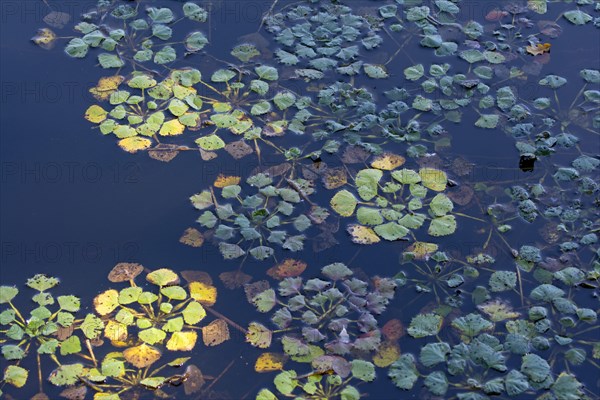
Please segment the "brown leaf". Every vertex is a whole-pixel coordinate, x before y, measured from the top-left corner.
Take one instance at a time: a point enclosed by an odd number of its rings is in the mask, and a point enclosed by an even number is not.
[[[268,275],[275,279],[281,280],[288,277],[295,277],[301,275],[307,267],[306,263],[302,261],[291,259],[286,259],[281,263],[267,270]]]
[[[465,185],[461,185],[452,189],[447,195],[453,202],[459,205],[463,206],[468,204],[472,199],[474,195],[474,190],[469,186]]]
[[[269,282],[265,280],[254,282],[250,284],[245,284],[244,289],[248,302],[252,303],[255,296],[270,288]]]
[[[60,396],[65,398],[68,400],[84,400],[86,396],[87,392],[87,387],[85,386],[74,386],[68,388],[64,390],[60,393]]]
[[[202,333],[203,341],[206,346],[215,346],[220,344],[230,339],[230,335],[228,326],[226,321],[221,319],[216,319],[206,326],[202,327]]]
[[[185,230],[183,234],[180,238],[179,241],[184,244],[196,248],[201,247],[204,242],[204,237],[201,232],[194,228],[189,227]]]
[[[201,371],[197,366],[193,365],[189,365],[186,369],[185,376],[186,374],[187,378],[184,382],[184,391],[187,396],[191,394],[196,393],[201,390],[206,381],[205,380],[203,375]]]
[[[165,162],[169,162],[175,158],[179,153],[179,146],[171,144],[166,144],[160,143],[148,151],[149,156],[154,159],[160,161]]]
[[[230,143],[225,146],[225,151],[229,153],[232,157],[236,159],[240,159],[248,155],[253,153],[252,147],[247,144],[244,140],[235,141]]]
[[[371,155],[369,152],[361,147],[353,145],[346,147],[342,156],[342,162],[346,164],[364,163]]]
[[[251,276],[240,271],[228,271],[220,274],[219,277],[227,289],[236,289],[243,286],[249,282],[252,278]]]
[[[345,168],[341,167],[335,168],[330,168],[326,170],[323,174],[322,179],[323,185],[328,189],[335,189],[341,187],[347,183],[347,176]]]
[[[405,331],[403,325],[400,320],[396,319],[392,319],[387,322],[381,329],[383,336],[389,340],[397,340],[401,338],[401,337],[405,335]]]
[[[143,272],[144,268],[141,264],[133,263],[117,263],[110,272],[108,276],[108,281],[115,283],[129,281],[135,279],[139,274]]]
[[[212,285],[213,281],[211,277],[208,273],[204,271],[191,270],[181,271],[180,273],[182,276],[188,283],[193,282],[199,282],[204,283],[208,285]]]

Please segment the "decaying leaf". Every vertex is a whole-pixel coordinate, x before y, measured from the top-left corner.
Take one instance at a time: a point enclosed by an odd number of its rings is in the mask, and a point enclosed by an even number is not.
[[[169,162],[173,160],[179,153],[180,146],[171,144],[160,143],[148,151],[148,155],[153,159],[164,162]]]
[[[217,299],[217,291],[216,287],[200,282],[190,282],[189,287],[190,297],[204,305],[210,306],[214,305]]]
[[[100,78],[97,85],[88,91],[98,100],[103,101],[109,99],[110,95],[118,90],[119,85],[124,81],[124,77],[120,75],[113,75],[115,76],[104,77]]]
[[[549,43],[537,43],[539,44],[525,46],[527,47],[526,48],[527,53],[535,56],[540,55],[547,53],[549,53],[551,48],[551,44]]]
[[[143,272],[144,268],[141,264],[133,263],[118,263],[113,268],[108,275],[108,280],[115,283],[122,282],[133,280],[141,273]]]
[[[323,173],[322,178],[323,185],[328,189],[335,189],[341,187],[347,183],[347,176],[346,171],[342,166],[337,168],[329,168]]]
[[[206,346],[215,346],[220,344],[230,339],[230,335],[228,326],[226,321],[221,319],[216,319],[206,326],[202,327],[202,333],[203,341]]]
[[[157,349],[144,343],[138,346],[132,347],[127,349],[123,351],[123,355],[127,361],[133,365],[138,368],[145,368],[151,365],[160,359],[162,353]]]
[[[123,139],[118,142],[119,147],[120,147],[127,152],[131,153],[135,153],[139,151],[148,149],[151,146],[152,142],[151,140],[134,136],[135,137],[130,137]]]
[[[261,354],[256,361],[254,368],[256,372],[262,373],[263,372],[268,372],[279,371],[283,369],[284,364],[287,360],[287,356],[283,354],[279,353],[273,353],[267,352]]]
[[[211,278],[210,274],[204,271],[192,270],[180,271],[181,276],[189,283],[192,282],[201,282],[207,285],[212,285],[213,283],[212,276]]]
[[[376,157],[371,163],[371,167],[382,170],[393,170],[403,165],[406,161],[404,157],[391,153],[385,153]]]
[[[351,235],[351,239],[354,243],[361,244],[370,244],[377,243],[381,240],[371,228],[365,226],[354,224],[350,224],[347,228],[348,233]]]
[[[382,328],[382,334],[389,340],[397,340],[405,335],[405,330],[403,325],[400,320],[396,319],[392,319],[387,322]]]
[[[267,274],[273,278],[280,280],[289,277],[293,277],[301,275],[307,267],[306,263],[302,261],[291,259],[286,259],[281,263],[274,266],[267,271]]]
[[[380,368],[384,368],[389,366],[399,358],[400,354],[400,349],[398,345],[395,341],[383,341],[373,356],[373,363]]]
[[[478,305],[477,308],[489,316],[490,319],[495,322],[499,322],[508,319],[518,318],[520,315],[520,313],[513,311],[512,307],[508,304],[499,300],[492,300],[485,303]]]
[[[186,395],[188,395],[199,392],[205,384],[205,380],[203,375],[201,371],[197,366],[193,365],[189,365],[186,369],[186,374],[187,378],[184,382],[184,391]]]
[[[191,227],[186,229],[181,237],[180,237],[179,241],[184,244],[193,247],[197,247],[195,248],[201,247],[204,242],[204,237],[201,232],[194,228]]]
[[[36,33],[31,39],[34,43],[44,49],[49,50],[53,48],[55,41],[57,37],[55,33],[51,29],[47,28],[40,28]]]
[[[271,345],[272,337],[272,331],[267,328],[263,325],[259,323],[255,322],[250,322],[246,335],[246,342],[250,343],[252,346],[260,348],[267,348]]]
[[[227,176],[223,174],[219,174],[215,180],[213,186],[219,188],[223,188],[227,186],[234,185],[238,185],[242,179],[238,176]]]
[[[429,258],[429,256],[438,250],[438,246],[434,243],[420,242],[415,242],[409,246],[406,251],[411,253],[414,255],[415,259],[422,260]]]
[[[238,141],[230,142],[224,147],[225,151],[229,153],[232,157],[236,159],[240,159],[248,155],[253,153],[253,150],[251,146],[247,144],[243,139]]]
[[[219,277],[227,289],[236,289],[245,285],[253,278],[249,275],[244,273],[241,271],[238,270],[234,271],[229,271],[219,274]]]
[[[252,303],[253,299],[259,294],[270,288],[269,282],[265,280],[261,280],[256,282],[250,283],[244,285],[244,289],[248,302]]]

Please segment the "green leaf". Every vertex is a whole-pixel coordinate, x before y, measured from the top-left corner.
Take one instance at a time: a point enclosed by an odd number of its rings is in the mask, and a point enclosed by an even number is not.
[[[42,274],[38,274],[33,277],[27,280],[26,285],[33,289],[37,290],[41,292],[45,291],[52,288],[60,282],[57,278],[52,277]]]
[[[376,375],[375,370],[375,366],[370,362],[364,360],[356,359],[351,361],[351,368],[352,376],[357,379],[367,382],[371,382],[371,381],[375,380]]]
[[[230,80],[237,75],[232,71],[231,70],[219,69],[212,74],[211,79],[212,82],[226,82]]]
[[[522,361],[521,368],[521,372],[527,376],[531,381],[538,383],[542,382],[547,379],[551,372],[550,367],[546,360],[535,354],[531,353],[523,356]]]
[[[277,69],[273,67],[264,65],[262,65],[255,68],[255,71],[260,78],[261,79],[270,81],[274,81],[278,79],[279,77]]]
[[[417,65],[409,67],[404,70],[404,74],[406,79],[411,81],[415,81],[420,79],[424,74],[424,67],[421,63]]]
[[[225,143],[220,137],[215,134],[210,134],[212,135],[205,136],[197,139],[195,142],[201,149],[208,151],[216,150],[221,149],[225,147]]]
[[[28,371],[21,367],[13,365],[9,365],[4,372],[4,381],[18,388],[22,387],[26,384],[28,376]]]
[[[524,392],[529,389],[529,384],[526,376],[520,372],[516,370],[512,370],[505,376],[505,385],[506,391],[509,396],[516,396]]]
[[[583,25],[593,20],[593,17],[586,13],[580,10],[571,10],[564,13],[563,16],[566,19],[570,22],[576,25]]]
[[[438,396],[443,396],[447,392],[449,384],[446,376],[444,372],[440,371],[435,371],[430,374],[424,379],[424,384],[433,395]]]
[[[478,128],[492,129],[496,128],[499,122],[499,116],[495,114],[482,114],[479,118],[475,123],[475,126],[480,127]]]
[[[79,311],[80,307],[80,300],[79,298],[75,296],[70,295],[68,296],[58,296],[57,300],[62,311],[76,312]]]
[[[203,8],[192,2],[188,2],[183,5],[183,10],[185,17],[186,17],[194,21],[201,22],[205,22],[208,16],[208,12]]]
[[[446,362],[446,358],[450,351],[450,347],[447,343],[443,342],[439,342],[437,343],[429,343],[422,347],[420,353],[419,357],[419,361],[425,366],[429,368],[442,362]]]
[[[388,371],[388,374],[394,384],[399,388],[405,390],[411,390],[418,378],[419,374],[416,368],[413,356],[409,353],[400,356],[400,358],[391,365]]]
[[[193,32],[188,35],[185,39],[185,45],[186,49],[190,52],[197,52],[204,48],[209,42],[207,37],[201,32],[197,31],[198,32]]]
[[[452,326],[461,332],[461,334],[465,335],[469,337],[473,337],[477,335],[481,332],[487,330],[492,329],[493,325],[491,322],[483,318],[479,314],[471,313],[468,315],[454,319],[452,322]]]
[[[60,354],[63,356],[80,353],[82,350],[81,343],[79,337],[73,335],[63,341],[60,345]]]
[[[125,65],[124,61],[118,56],[114,54],[102,53],[98,55],[98,61],[102,67],[106,69],[111,68],[120,68]]]
[[[491,274],[489,281],[490,288],[492,292],[500,292],[514,289],[516,285],[517,281],[517,273],[510,271],[496,271]]]
[[[0,304],[3,304],[8,303],[13,300],[13,299],[19,292],[19,291],[16,287],[12,286],[0,286]]]
[[[84,369],[82,364],[77,363],[75,364],[64,364],[59,367],[52,372],[49,377],[49,381],[53,384],[57,386],[61,386],[72,385],[78,382],[80,376],[82,376]]]
[[[437,335],[437,334],[441,328],[442,322],[442,317],[436,314],[430,313],[425,314],[420,314],[412,318],[409,327],[407,331],[409,335],[415,338],[420,338]]]
[[[170,63],[176,60],[177,56],[175,49],[169,45],[165,46],[160,50],[154,54],[154,61],[156,64],[163,65],[169,63]]]
[[[449,235],[455,232],[457,226],[455,217],[452,215],[446,215],[441,217],[433,218],[430,224],[428,231],[429,234],[436,237]]]
[[[295,379],[297,375],[295,371],[283,371],[276,376],[273,382],[278,391],[283,394],[287,395],[291,394],[296,386],[298,386],[297,380]]]
[[[347,217],[353,214],[355,209],[358,202],[354,195],[350,192],[344,189],[336,193],[332,199],[331,198],[330,204],[334,211],[343,216]]]
[[[388,77],[389,75],[383,65],[366,64],[365,63],[363,67],[365,72],[370,78],[377,79],[383,79]]]
[[[70,56],[76,58],[84,58],[88,51],[88,44],[84,42],[82,38],[72,38],[69,42],[65,48],[65,52]]]

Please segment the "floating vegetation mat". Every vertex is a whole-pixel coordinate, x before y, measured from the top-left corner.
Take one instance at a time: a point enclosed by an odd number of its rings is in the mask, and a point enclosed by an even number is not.
[[[173,267],[147,268],[131,261],[117,264],[91,294],[78,287],[60,287],[58,278],[38,273],[25,282],[4,282],[0,289],[0,349],[3,357],[0,393],[8,398],[117,400],[151,398],[341,399],[422,397],[473,400],[497,398],[568,400],[600,398],[600,303],[600,173],[600,74],[597,55],[600,3],[591,0],[563,1],[535,0],[478,4],[458,0],[276,1],[267,4],[252,33],[239,37],[227,24],[211,20],[227,2],[102,0],[80,16],[51,9],[32,41],[44,50],[64,52],[68,63],[82,63],[79,78],[89,81],[85,67],[103,75],[95,75],[83,116],[92,129],[89,140],[113,140],[120,157],[148,163],[167,162],[195,157],[197,178],[189,189],[190,222],[174,240],[198,254],[214,245],[218,261],[182,272]],[[229,164],[241,166],[237,173],[227,173],[206,167]],[[248,387],[238,384],[230,369],[238,365]],[[490,176],[478,173],[478,167],[511,174]],[[215,360],[231,359],[225,368],[215,368]],[[223,344],[223,351],[216,356],[209,348]]]

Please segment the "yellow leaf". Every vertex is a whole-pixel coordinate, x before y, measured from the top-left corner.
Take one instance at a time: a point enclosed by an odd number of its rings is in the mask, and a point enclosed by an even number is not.
[[[155,362],[161,358],[161,352],[157,349],[144,343],[139,346],[129,348],[123,351],[123,355],[127,361],[133,365],[138,368],[145,368],[151,365]]]
[[[437,169],[431,168],[423,168],[419,170],[419,174],[422,180],[422,185],[432,190],[440,192],[446,189],[447,181],[447,176],[445,172]]]
[[[393,363],[399,358],[400,354],[400,349],[397,343],[390,341],[383,341],[379,347],[377,353],[373,355],[373,363],[377,366],[381,368],[387,367]]]
[[[201,232],[194,228],[187,228],[182,235],[179,240],[182,243],[192,247],[201,247],[204,242],[204,237]]]
[[[149,139],[137,137],[129,137],[121,140],[117,143],[122,149],[130,153],[135,153],[140,150],[144,150],[150,147],[152,143]]]
[[[108,112],[101,107],[97,105],[91,105],[86,111],[84,117],[87,120],[93,123],[100,123],[105,120]]]
[[[206,326],[202,327],[202,331],[203,341],[206,346],[215,346],[220,344],[230,339],[230,335],[228,327],[227,322],[221,319],[216,319]]]
[[[197,333],[193,331],[184,331],[180,332],[174,332],[169,340],[166,345],[166,349],[173,351],[191,351],[194,347],[196,343],[197,339]]]
[[[405,158],[401,156],[391,153],[385,153],[375,158],[371,163],[371,167],[382,170],[392,170],[404,164],[405,162]]]
[[[89,92],[97,99],[101,101],[108,99],[113,92],[117,91],[118,87],[123,81],[125,77],[118,75],[113,76],[100,78],[96,87],[89,89]]]
[[[414,254],[415,258],[419,260],[423,260],[427,258],[431,254],[438,250],[438,245],[433,243],[421,242],[415,242],[408,247],[406,251]]]
[[[241,178],[237,176],[227,176],[223,174],[219,174],[215,181],[214,182],[214,186],[218,188],[223,188],[227,186],[234,185],[238,185],[240,182]]]
[[[32,41],[44,49],[48,50],[52,48],[57,37],[55,33],[51,29],[47,28],[42,28],[37,31],[35,36],[31,38]]]
[[[93,301],[95,309],[98,314],[102,316],[109,314],[117,308],[119,304],[118,301],[118,297],[119,295],[117,291],[113,289],[108,290],[103,292],[96,296]]]
[[[190,296],[195,300],[203,304],[204,305],[211,306],[215,304],[217,299],[217,291],[216,287],[200,282],[191,282],[189,285]]]
[[[550,43],[537,43],[539,44],[526,46],[526,52],[530,54],[535,56],[536,55],[540,55],[551,52],[550,51],[551,45]]]
[[[125,341],[128,335],[127,326],[123,324],[116,321],[111,320],[107,322],[104,332],[104,336],[108,339],[112,341]]]
[[[348,226],[347,231],[351,235],[351,239],[354,243],[361,244],[370,244],[379,243],[380,239],[371,228],[361,225],[353,224]]]
[[[511,306],[508,304],[498,300],[492,300],[477,306],[479,310],[488,315],[493,322],[499,322],[508,319],[518,318],[520,315],[520,313],[513,311]]]
[[[324,185],[326,189],[335,189],[341,187],[347,183],[347,177],[346,170],[342,167],[338,168],[330,168],[326,170],[323,174],[322,180]]]
[[[260,373],[265,372],[279,371],[283,369],[284,364],[287,358],[284,354],[276,353],[271,353],[267,352],[260,355],[256,361],[255,366],[255,371]]]
[[[165,122],[160,129],[159,134],[163,136],[173,136],[182,134],[185,129],[184,125],[180,123],[178,119],[172,119],[172,120]]]
[[[252,345],[259,348],[267,348],[270,346],[272,339],[272,332],[262,324],[255,322],[250,322],[246,335],[246,341]]]

